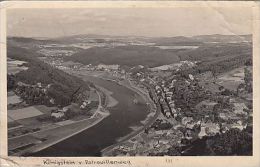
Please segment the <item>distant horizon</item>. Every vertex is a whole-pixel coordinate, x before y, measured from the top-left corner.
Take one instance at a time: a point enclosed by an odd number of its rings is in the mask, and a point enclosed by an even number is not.
[[[63,36],[55,37],[37,37],[21,36],[7,36],[7,38],[24,38],[41,39],[51,39],[64,38],[78,36],[101,36],[118,37],[128,37],[145,38],[169,38],[180,37],[184,37],[189,38],[199,36],[212,36],[216,35],[225,36],[251,36],[254,34],[238,34],[240,35],[234,34],[236,35],[232,34],[205,34],[189,36],[180,35],[176,36],[131,36],[123,35],[125,36],[121,35],[113,35],[97,34],[76,34],[74,35]]]
[[[170,37],[183,36],[188,37],[202,35],[221,34],[225,35],[248,34],[252,34],[252,12],[251,8],[242,7],[238,8],[227,8],[223,7],[213,8],[205,8],[201,7],[191,8],[176,8],[107,8],[103,9],[97,8],[71,9],[12,9],[7,11],[7,36],[20,36],[34,38],[57,38],[69,36],[73,36],[83,34],[92,34],[116,36],[149,37]]]

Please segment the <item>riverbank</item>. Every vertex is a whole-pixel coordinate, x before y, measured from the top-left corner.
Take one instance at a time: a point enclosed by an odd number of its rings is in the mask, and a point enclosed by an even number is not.
[[[130,127],[133,131],[127,135],[118,139],[117,138],[117,143],[107,147],[102,150],[101,149],[102,156],[108,156],[113,149],[118,146],[125,142],[130,140],[134,137],[140,134],[148,127],[153,124],[159,115],[160,114],[160,110],[157,109],[156,106],[153,101],[150,97],[148,93],[147,93],[143,90],[137,86],[136,86],[130,81],[125,79],[121,81],[107,78],[102,78],[101,75],[97,76],[94,77],[96,77],[107,80],[113,82],[115,82],[120,85],[126,87],[141,96],[146,102],[146,104],[151,104],[149,110],[150,110],[150,114],[148,114],[146,118],[140,122],[144,125],[142,126],[134,126]]]
[[[119,85],[127,88],[139,95],[144,100],[147,105],[149,105],[149,113],[144,120],[139,121],[143,125],[139,126],[135,126],[129,127],[133,130],[130,133],[124,136],[117,139],[117,143],[116,143],[101,150],[101,155],[105,156],[115,147],[129,140],[137,135],[141,133],[148,127],[153,124],[159,115],[160,113],[153,101],[150,97],[148,93],[140,88],[136,85],[130,81],[126,79],[120,79],[113,76],[108,73],[105,74],[101,72],[97,72],[85,71],[80,73],[80,75],[84,76],[85,75],[91,76],[115,83]]]
[[[103,87],[96,85],[95,85],[98,89],[102,91],[105,95],[106,96],[105,105],[106,108],[110,108],[115,106],[119,103],[118,102],[115,98],[112,97],[113,92],[112,92],[108,90]]]
[[[102,77],[102,75],[96,75],[92,75],[98,78],[113,82],[114,82],[131,90],[136,93],[144,99],[147,105],[150,105],[149,112],[151,113],[147,115],[146,119],[142,120],[141,122],[144,126],[148,122],[150,117],[154,117],[156,114],[157,109],[156,106],[153,101],[150,97],[149,94],[134,84],[130,81],[126,79],[122,80],[119,80],[111,79],[108,77]],[[137,130],[138,128],[136,125],[134,129]],[[122,140],[117,140],[120,141]]]
[[[97,92],[99,100],[99,104],[97,108],[94,112],[92,116],[89,118],[84,119],[76,121],[64,121],[62,122],[67,122],[63,124],[59,122],[58,121],[57,126],[50,128],[43,129],[43,130],[28,134],[11,139],[9,139],[11,143],[12,142],[17,143],[15,142],[20,142],[29,138],[32,138],[45,139],[44,141],[38,142],[30,147],[21,151],[19,151],[11,155],[21,156],[22,155],[30,155],[38,152],[49,147],[69,138],[96,125],[104,119],[110,115],[108,111],[102,107],[102,101],[100,93],[101,93],[99,89]],[[103,100],[107,101],[109,97],[107,97]],[[115,102],[112,103],[115,104]],[[106,94],[108,93],[103,93]]]
[[[80,121],[77,122],[67,126],[63,126],[63,128],[52,129],[52,132],[50,133],[55,133],[55,135],[59,134],[61,134],[60,132],[64,133],[64,131],[68,133],[68,132],[72,132],[68,134],[61,138],[54,138],[48,139],[48,142],[43,143],[36,146],[22,153],[23,154],[30,154],[28,155],[35,153],[52,146],[75,135],[96,125],[109,115],[109,113],[104,113],[98,112],[99,116],[95,118],[91,118],[86,120]],[[59,136],[61,135],[57,135]]]
[[[149,114],[149,107],[144,99],[138,94],[133,90],[119,84],[119,83],[96,77],[83,70],[79,71],[74,71],[70,70],[69,73],[76,76],[81,78],[86,81],[91,82],[92,84],[100,86],[108,90],[114,94],[110,95],[118,101],[118,103],[116,106],[109,108],[110,115],[105,119],[95,126],[54,145],[35,154],[33,156],[45,157],[46,156],[62,157],[67,156],[102,156],[101,150],[119,142],[117,140],[132,133],[133,131],[132,127],[138,125],[144,126],[140,123],[146,119]],[[138,103],[133,102],[134,98],[138,99]],[[102,91],[101,95],[102,99],[105,97]],[[102,105],[106,105],[102,103]]]

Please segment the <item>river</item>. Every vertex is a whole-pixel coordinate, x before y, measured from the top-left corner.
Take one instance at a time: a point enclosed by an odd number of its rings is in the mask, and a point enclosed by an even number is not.
[[[30,156],[56,156],[101,156],[101,150],[117,142],[116,140],[132,132],[131,126],[141,125],[140,121],[144,120],[148,114],[148,108],[144,100],[138,94],[131,90],[114,82],[101,79],[94,77],[86,76],[84,79],[88,80],[112,92],[113,92],[112,97],[118,101],[117,105],[109,109],[110,115],[98,124],[80,133],[41,151],[34,154]],[[133,100],[135,96],[138,100],[139,104],[134,104]]]

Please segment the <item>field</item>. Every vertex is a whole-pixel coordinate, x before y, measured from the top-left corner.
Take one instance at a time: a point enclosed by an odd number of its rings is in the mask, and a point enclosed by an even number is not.
[[[88,100],[93,101],[98,101],[98,96],[96,92],[92,90],[90,91],[89,92],[89,96]]]
[[[23,149],[29,147],[38,143],[41,143],[41,140],[40,140],[35,137],[31,135],[26,135],[28,136],[19,137],[21,138],[12,139],[13,142],[8,142],[8,146],[9,150],[13,150],[15,152],[19,150],[19,149]]]
[[[217,82],[218,84],[230,90],[236,90],[239,84],[243,83],[244,81],[244,67],[239,67],[241,68],[237,68],[231,71],[227,72],[223,74],[218,77]]]
[[[238,68],[228,72],[220,76],[219,79],[224,80],[231,81],[229,80],[233,81],[238,82],[243,82],[244,74],[244,67],[240,67],[242,68]]]
[[[14,104],[19,103],[23,100],[19,99],[21,98],[16,95],[10,95],[12,96],[8,96],[7,99],[7,104],[9,105],[10,104]]]
[[[56,107],[48,107],[44,105],[35,105],[34,107],[38,110],[45,114],[51,114],[52,109],[53,110],[56,110],[58,108]]]
[[[8,59],[7,66],[8,70],[8,74],[16,74],[20,72],[21,71],[26,70],[29,68],[27,67],[22,65],[25,63],[26,63],[28,62],[11,59]]]
[[[18,120],[32,117],[38,116],[43,114],[43,113],[34,107],[30,106],[31,107],[21,108],[23,109],[12,110],[8,110],[8,116],[14,120]]]

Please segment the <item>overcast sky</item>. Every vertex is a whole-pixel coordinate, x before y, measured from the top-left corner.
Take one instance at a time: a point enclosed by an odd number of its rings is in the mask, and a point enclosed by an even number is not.
[[[252,14],[250,8],[235,8],[163,8],[142,8],[108,9],[25,9],[11,9],[7,11],[7,32],[8,36],[39,37],[54,37],[67,36],[79,34],[117,35],[124,36],[148,36],[152,37],[165,36],[188,36],[210,34],[252,34]]]

